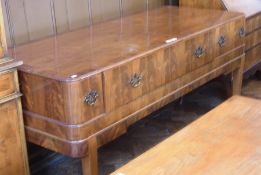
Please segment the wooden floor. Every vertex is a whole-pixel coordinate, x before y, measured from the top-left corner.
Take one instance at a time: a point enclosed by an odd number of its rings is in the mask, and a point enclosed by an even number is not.
[[[219,79],[206,85],[186,96],[181,100],[177,101],[154,113],[145,119],[139,122],[130,128],[127,134],[124,135],[106,146],[102,147],[99,151],[99,155],[100,173],[105,175],[110,173],[119,167],[125,164],[130,160],[136,157],[158,143],[179,130],[227,99],[228,97],[224,88],[223,82]],[[81,175],[81,165],[80,160],[69,158],[46,150],[33,145],[29,145],[29,153],[32,175]],[[248,80],[244,82],[243,93],[244,95],[256,98],[261,99],[261,81],[258,81],[254,76]]]

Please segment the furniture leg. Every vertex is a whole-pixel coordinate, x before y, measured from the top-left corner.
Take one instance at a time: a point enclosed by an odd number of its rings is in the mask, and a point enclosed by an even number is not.
[[[229,74],[227,75],[221,76],[219,79],[220,82],[224,85],[225,89],[225,94],[224,94],[226,97],[227,98],[232,96],[232,86],[231,82],[232,82],[231,76],[232,78],[231,74]]]
[[[97,141],[96,137],[94,137],[89,140],[88,149],[89,149],[88,154],[86,157],[82,158],[82,169],[83,175],[98,175],[98,166],[97,149]]]
[[[245,58],[244,56],[241,60],[241,64],[240,65],[237,69],[232,72],[232,94],[235,95],[240,95],[241,93],[242,86],[243,76],[244,66]]]

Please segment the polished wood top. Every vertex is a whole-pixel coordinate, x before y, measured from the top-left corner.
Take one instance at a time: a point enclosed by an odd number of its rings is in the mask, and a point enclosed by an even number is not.
[[[9,50],[11,55],[15,58],[23,60],[25,64],[19,70],[47,77],[57,79],[63,81],[74,81],[94,74],[134,59],[168,45],[164,42],[169,39],[175,38],[179,41],[203,31],[217,26],[236,18],[241,17],[243,14],[205,9],[180,8],[171,6],[164,7],[152,10],[115,20],[95,25],[89,27],[37,41],[24,45]]]
[[[139,174],[146,175],[228,175],[260,175],[261,169],[261,101],[243,97],[235,96],[230,99],[218,107],[199,119],[176,134],[161,143],[150,150],[113,173],[113,175],[135,175]]]
[[[223,0],[224,3],[227,9],[231,11],[235,11],[244,13],[247,16],[245,17],[250,17],[255,15],[261,13],[261,0]]]

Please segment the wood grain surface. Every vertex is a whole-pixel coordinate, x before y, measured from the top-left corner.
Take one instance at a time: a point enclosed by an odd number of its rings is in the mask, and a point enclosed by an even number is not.
[[[252,17],[247,19],[246,24],[246,32],[249,33],[250,33],[256,30],[261,27],[261,15],[256,15]]]
[[[88,155],[88,139],[92,137],[96,136],[98,140],[98,145],[101,146],[116,138],[126,132],[127,127],[145,117],[151,113],[176,99],[190,92],[196,88],[217,77],[225,73],[237,70],[242,63],[244,63],[242,57],[238,57],[222,65],[215,68],[214,64],[207,65],[186,75],[151,92],[123,106],[118,109],[100,117],[90,122],[87,122],[82,125],[66,125],[59,123],[50,121],[47,117],[39,117],[27,112],[24,113],[26,126],[27,139],[31,142],[52,150],[74,157],[82,157]],[[217,58],[216,64],[222,63],[222,59],[229,58],[227,55],[222,58]],[[240,54],[242,54],[244,50],[241,50]],[[234,53],[229,56],[232,57]]]
[[[38,76],[28,73],[24,73],[20,72],[19,77],[22,84],[21,89],[24,95],[22,102],[23,102],[23,107],[25,111],[30,111],[31,113],[35,113],[39,116],[47,116],[51,120],[56,121],[70,125],[76,124],[80,124],[88,121],[104,113],[104,108],[102,83],[101,74],[96,75],[86,79],[74,82],[68,83],[58,81],[48,78]],[[92,90],[96,90],[99,95],[97,102],[94,106],[89,106],[84,103],[84,97]]]
[[[261,137],[259,132],[261,125],[261,101],[244,97],[235,96],[230,99],[196,121],[169,138],[129,163],[112,174],[117,175],[123,174],[126,175],[134,175],[138,174],[149,175],[181,175],[192,175],[190,174],[199,175],[205,174],[212,175],[218,175],[216,174],[229,175],[233,174],[242,175],[246,175],[250,174],[255,175],[259,175],[261,170],[261,161],[260,156],[261,146]]]
[[[261,44],[259,44],[259,45],[247,51],[246,54],[245,70],[247,70],[251,69],[252,66],[260,63],[261,61]]]
[[[182,6],[194,7],[203,8],[208,8],[222,10],[225,8],[226,8],[223,3],[222,1],[218,0],[179,0],[179,5]]]
[[[163,106],[180,97],[218,76],[231,73],[233,78],[232,90],[234,94],[241,94],[242,72],[244,61],[244,37],[239,35],[240,28],[245,27],[245,17],[240,13],[230,13],[214,10],[173,7],[169,6],[151,10],[78,30],[22,45],[10,51],[14,57],[22,59],[26,65],[19,67],[19,73],[24,96],[23,100],[26,134],[28,141],[68,156],[82,158],[83,172],[87,174],[97,174],[97,148],[122,135],[130,125]],[[219,42],[224,34],[226,42],[221,46]],[[94,103],[88,103],[91,99]]]
[[[0,174],[16,174],[18,173],[22,175],[25,175],[29,172],[26,172],[27,168],[27,164],[24,160],[24,149],[22,145],[24,144],[25,140],[23,139],[21,140],[22,136],[20,134],[20,120],[21,120],[19,116],[18,117],[18,112],[17,110],[18,108],[16,100],[13,100],[12,102],[4,104],[0,104],[0,116],[1,120],[0,125],[0,154],[1,158],[0,165]]]
[[[29,174],[29,169],[28,165],[25,139],[24,128],[22,113],[21,101],[20,100],[21,94],[19,91],[19,86],[17,72],[16,67],[22,64],[19,60],[18,62],[7,58],[5,62],[0,63],[0,158],[0,174],[7,175],[7,174],[14,175],[16,174],[27,175]]]
[[[149,54],[160,49],[169,46],[164,42],[169,39],[177,38],[177,42],[181,41],[189,37],[193,37],[199,32],[205,30],[209,30],[226,23],[233,19],[238,19],[244,17],[236,13],[227,13],[220,11],[206,10],[171,7],[170,6],[156,9],[112,21],[103,23],[86,28],[53,37],[47,38],[43,40],[23,45],[11,50],[10,53],[13,57],[24,61],[24,66],[20,67],[22,71],[62,81],[75,81],[109,69]]]
[[[259,29],[254,31],[255,32],[252,32],[246,36],[246,51],[247,51],[258,45],[261,45],[261,25]]]
[[[95,31],[92,36],[100,41],[94,44],[96,48],[88,47],[83,36],[90,28],[83,29],[57,36],[57,38],[49,38],[16,48],[14,55],[24,54],[28,56],[22,59],[27,64],[20,68],[19,75],[21,83],[21,89],[24,95],[23,99],[24,115],[28,140],[32,142],[55,151],[74,157],[85,157],[88,153],[88,142],[90,138],[97,137],[97,144],[100,146],[114,139],[125,132],[128,126],[177,98],[187,93],[222,74],[233,73],[234,79],[233,87],[234,93],[240,93],[241,77],[240,71],[244,58],[244,38],[239,37],[238,30],[245,25],[243,15],[239,13],[230,13],[219,11],[172,7],[164,7],[149,11],[153,18],[144,17],[144,12],[121,19],[123,31],[115,30],[116,25],[121,20],[116,20],[92,26],[97,29],[101,27],[113,26],[115,27]],[[96,90],[98,97],[95,104],[91,106],[85,103],[84,99],[92,90]],[[130,81],[135,74],[141,76],[141,84],[135,88],[130,85]],[[102,36],[112,42],[115,36],[122,35],[126,39],[112,44],[100,44],[105,40]],[[54,49],[61,49],[67,57],[57,54],[62,61],[48,54]],[[58,48],[46,43],[58,38],[64,45]],[[226,36],[226,44],[221,48],[218,42],[222,35]],[[175,42],[165,43],[165,39],[174,37],[179,36]],[[129,49],[134,46],[140,48],[130,54]],[[63,50],[66,44],[73,46],[71,50]],[[195,53],[198,48],[202,48],[202,52],[198,57]],[[75,76],[67,78],[64,73],[69,72]],[[196,15],[201,17],[191,21],[191,16]],[[148,28],[144,25],[148,19],[149,23]],[[167,29],[169,33],[159,32]],[[39,53],[43,57],[38,57]]]
[[[91,122],[88,121],[85,115],[79,116],[72,116],[67,119],[72,118],[69,123],[63,122],[67,120],[64,118],[53,118],[46,116],[41,115],[37,112],[33,112],[27,109],[27,100],[30,96],[30,94],[26,97],[23,98],[24,112],[25,121],[27,126],[30,126],[40,130],[48,132],[50,134],[58,136],[64,139],[73,140],[80,140],[88,137],[103,128],[111,125],[118,120],[129,115],[151,103],[158,99],[160,99],[173,91],[185,86],[194,80],[203,76],[213,70],[220,67],[225,64],[237,60],[242,55],[244,51],[244,47],[241,47],[229,53],[214,59],[214,61],[198,69],[180,77],[172,81],[141,96],[134,99],[128,103],[124,104],[113,111],[109,111],[100,116],[96,116]],[[84,119],[84,116],[86,121],[82,123],[75,123],[71,121],[75,121]],[[37,103],[36,99],[30,98],[32,104]],[[240,65],[235,65],[231,67],[231,71],[239,66]],[[160,88],[163,92],[159,94],[155,93]],[[168,91],[163,89],[167,86],[171,87]],[[61,102],[58,108],[64,108]],[[39,89],[37,93],[44,93]],[[81,96],[76,97],[81,100],[83,100]],[[80,108],[76,106],[74,110],[78,109]],[[98,101],[102,100],[99,97]],[[60,93],[60,95],[56,94],[58,96],[62,96]],[[87,105],[85,108],[89,108]]]
[[[260,64],[261,60],[261,56],[258,52],[257,48],[259,48],[261,43],[261,32],[260,34],[261,28],[261,1],[259,0],[247,0],[249,1],[241,0],[218,0],[214,1],[208,0],[179,0],[180,4],[180,6],[196,7],[202,8],[219,9],[229,11],[235,11],[244,13],[246,17],[246,63],[244,71],[248,74],[248,72],[255,73],[256,71],[260,71],[260,67],[256,65]],[[223,4],[222,8],[220,8],[220,4]]]
[[[15,84],[15,78],[16,72],[14,71],[10,72],[9,70],[8,72],[2,73],[0,71],[0,99],[12,94],[18,91],[18,90]]]

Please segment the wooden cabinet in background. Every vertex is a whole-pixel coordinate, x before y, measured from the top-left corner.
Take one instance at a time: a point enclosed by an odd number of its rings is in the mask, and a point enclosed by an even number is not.
[[[18,61],[10,58],[6,56],[7,47],[6,43],[6,39],[4,26],[2,8],[2,3],[0,3],[0,175],[28,175],[29,173],[26,144],[25,138],[23,118],[21,103],[21,96],[18,79],[17,67],[22,65],[22,61]]]
[[[261,70],[261,1],[259,0],[179,0],[179,5],[182,6],[192,7],[199,8],[206,8],[223,10],[241,12],[245,14],[246,18],[246,28],[244,32],[242,29],[242,33],[245,33],[246,37],[246,41],[245,42],[246,46],[245,50],[246,54],[244,70],[247,71],[251,69],[251,68],[256,69],[251,71]]]
[[[24,131],[24,127],[22,115],[22,111],[20,98],[21,94],[19,90],[18,78],[17,73],[16,67],[21,65],[22,61],[17,61],[6,59],[0,63],[0,158],[0,175],[28,175],[29,173],[26,147]]]

